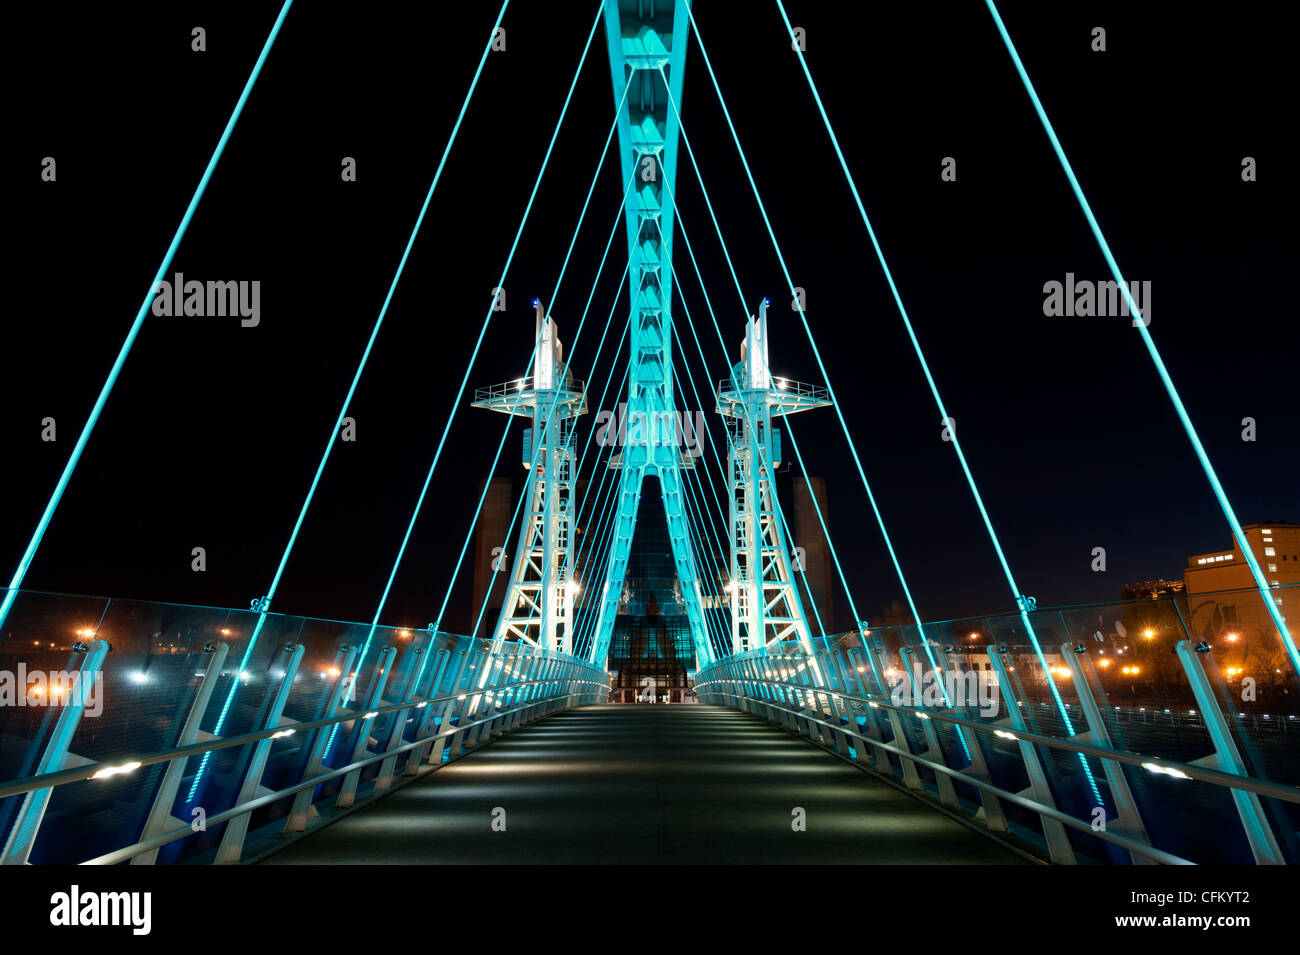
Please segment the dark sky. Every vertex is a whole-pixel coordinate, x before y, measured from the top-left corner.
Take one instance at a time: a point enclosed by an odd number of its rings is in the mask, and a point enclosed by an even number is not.
[[[171,268],[193,278],[261,281],[260,327],[228,319],[148,319],[26,581],[34,589],[242,607],[267,588],[460,106],[497,4],[296,3]],[[1180,573],[1188,554],[1228,546],[1230,534],[1137,334],[1124,319],[1043,317],[1043,283],[1066,276],[1107,279],[1105,265],[983,4],[854,4],[789,1],[791,19],[807,31],[808,59],[1021,587],[1045,605],[1118,599],[1121,584]],[[1152,282],[1151,330],[1242,522],[1300,519],[1297,473],[1294,153],[1282,141],[1292,113],[1288,33],[1274,4],[1239,3],[1212,19],[1165,5],[1007,2],[1001,12],[1127,277]],[[279,3],[160,3],[12,12],[8,33],[24,60],[10,63],[7,324],[0,353],[5,494],[0,554],[6,580],[20,556],[278,10]],[[491,56],[352,405],[359,440],[336,448],[281,584],[276,610],[368,621],[447,418],[597,5],[515,2],[506,17],[507,51]],[[702,2],[696,16],[837,393],[924,617],[934,619],[1008,609],[1011,600],[774,5]],[[509,310],[492,319],[470,388],[522,374],[534,331],[529,299],[550,295],[616,102],[599,29],[507,281]],[[820,379],[693,40],[681,108],[749,305],[770,295],[773,370],[808,382]],[[384,619],[421,626],[435,615],[505,419],[462,405]],[[826,409],[796,420],[808,471],[828,479],[832,527],[863,613],[887,606],[900,592],[833,413]],[[576,372],[599,391],[611,353],[589,367],[627,253],[621,231],[603,278],[595,270],[624,186],[611,149],[564,284],[552,306]],[[688,164],[682,159],[678,201],[734,359],[744,317]],[[701,384],[722,374],[722,353],[710,324],[701,328],[707,374],[688,339],[682,352]],[[708,316],[679,241],[676,260],[696,322]],[[464,627],[471,583],[464,578],[445,626]],[[518,425],[497,473],[520,475]],[[587,330],[572,338],[591,284],[598,283]],[[57,158],[57,183],[39,181],[41,157]],[[341,157],[357,158],[358,182],[340,181]],[[206,27],[208,52],[190,51],[191,27]],[[1257,158],[1258,182],[1241,182],[1241,157]],[[190,571],[192,547],[207,548],[208,572]],[[957,182],[940,182],[942,157],[957,158]],[[57,418],[58,442],[39,440],[44,416]],[[1107,52],[1090,51],[1092,27],[1107,29]],[[1107,548],[1108,572],[1090,571],[1095,546]],[[1245,416],[1257,419],[1258,440],[1240,440]]]

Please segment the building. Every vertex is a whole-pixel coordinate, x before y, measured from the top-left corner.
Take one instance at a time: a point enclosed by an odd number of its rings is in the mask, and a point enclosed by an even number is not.
[[[1156,599],[1181,595],[1186,591],[1186,580],[1169,580],[1159,579],[1150,581],[1125,585],[1121,588],[1121,595],[1123,600]]]
[[[817,512],[829,527],[830,521],[825,480],[821,478],[792,475],[790,480],[792,485],[793,508],[790,514],[790,546],[793,552],[794,569],[810,630],[816,635],[819,619],[828,634],[837,631],[833,599],[833,570],[830,549]]]
[[[510,522],[516,503],[515,481],[509,477],[496,477],[491,479],[476,528],[473,573],[474,587],[470,626],[478,615],[481,608],[485,608],[477,636],[490,636],[496,623],[506,592],[511,570],[509,555],[516,543]],[[484,481],[480,481],[478,491],[482,495]],[[494,562],[498,565],[494,572]]]
[[[1184,575],[1189,629],[1194,637],[1212,640],[1220,637],[1251,651],[1257,665],[1268,665],[1283,653],[1274,622],[1240,549],[1234,540],[1232,548],[1189,556]],[[1300,631],[1293,622],[1300,619],[1300,523],[1274,521],[1244,526],[1245,536],[1271,588],[1270,598],[1276,602],[1292,635]]]
[[[694,702],[692,683],[698,664],[672,551],[665,512],[657,497],[656,479],[647,476],[628,559],[622,598],[613,626],[607,664],[611,677],[611,700],[618,702]],[[720,589],[721,556],[696,554],[697,568],[707,598],[710,589]],[[712,628],[720,628],[723,617],[719,610],[705,610]],[[591,570],[593,580],[599,576],[600,569]]]

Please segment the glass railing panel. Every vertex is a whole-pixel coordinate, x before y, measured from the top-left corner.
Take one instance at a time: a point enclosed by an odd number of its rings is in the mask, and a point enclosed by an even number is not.
[[[120,764],[131,757],[174,748],[203,683],[211,655],[203,649],[220,641],[231,611],[209,608],[117,599],[110,603],[97,634],[113,646],[103,662],[98,705],[87,709],[71,742],[70,753],[92,761]],[[130,773],[55,788],[32,861],[64,861],[98,855],[139,837],[168,765],[153,764]]]
[[[62,706],[50,706],[49,675],[74,672],[80,667],[82,656],[73,651],[73,644],[90,642],[109,602],[107,598],[76,596],[24,591],[16,593],[0,637],[0,781],[18,780],[35,772],[53,732]],[[0,840],[7,839],[24,798],[20,795],[0,800]],[[4,600],[9,591],[0,589],[0,600]]]

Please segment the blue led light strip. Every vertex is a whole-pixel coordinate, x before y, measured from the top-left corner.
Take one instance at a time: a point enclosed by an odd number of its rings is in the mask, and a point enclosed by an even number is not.
[[[486,610],[487,602],[492,592],[499,569],[494,569],[493,574],[484,593],[484,598],[470,634],[477,635],[483,617]],[[506,537],[502,544],[502,553],[506,552],[511,534],[523,508],[524,501],[528,496],[529,488],[525,487],[524,492],[520,497],[510,523],[507,530]],[[541,446],[540,440],[535,442],[529,468],[530,471],[535,471]],[[607,318],[605,329],[607,334],[614,312],[617,307],[618,300],[617,293]],[[629,265],[625,267],[623,278],[620,282],[618,290],[620,292],[627,277],[630,266],[630,259]],[[548,429],[557,405],[552,405],[548,419],[543,430]],[[573,477],[576,482],[579,473],[575,469]],[[610,247],[607,241],[606,253]],[[587,304],[590,305],[590,296]],[[575,523],[578,518],[575,514]],[[602,343],[605,336],[602,335]],[[602,265],[604,260],[602,257]]]
[[[259,616],[240,663],[239,672],[243,672],[264,626],[268,610],[328,460],[337,441],[339,431],[428,209],[491,49],[496,32],[510,0],[504,0],[487,42],[426,196],[411,232],[378,316],[294,526],[270,587],[258,604]],[[538,176],[511,249],[511,259],[526,222],[570,100],[594,33],[598,18],[593,25]],[[434,459],[435,468],[456,413],[471,370],[480,348],[492,313],[490,305],[447,420]],[[238,679],[233,682],[214,728],[214,732],[219,735],[240,683]],[[210,753],[205,753],[188,795],[187,802],[195,799]],[[509,265],[509,258],[497,286],[501,285]]]
[[[372,620],[371,628],[357,661],[358,668],[364,660],[378,621],[382,613],[415,524],[428,491],[438,460],[435,456],[418,497],[396,558]],[[567,270],[573,250],[587,213],[590,203],[617,121],[618,113],[616,112],[595,170],[550,298],[549,302],[553,304]],[[461,567],[490,484],[490,480],[485,485],[462,545],[459,556],[434,623],[434,632],[440,630],[456,577]],[[630,177],[614,225],[597,270],[597,276],[601,275],[632,181]],[[494,474],[510,429],[512,416],[507,416],[500,441],[488,475]],[[593,283],[570,349],[575,349],[585,323],[595,290]],[[533,368],[540,339],[540,332],[530,352],[523,378],[527,378]],[[609,327],[608,320],[596,352],[599,357]],[[631,85],[630,80],[623,93],[624,99]],[[504,271],[498,287],[504,286]],[[444,429],[443,438],[444,442],[448,431]],[[439,454],[443,447],[440,441]],[[507,260],[507,270],[511,263]]]
[[[629,339],[630,323],[625,329],[618,348],[614,354],[605,385],[597,405],[598,412],[602,410],[615,367],[623,346]],[[575,476],[580,475],[597,428],[593,426],[589,431],[577,466],[574,471]],[[590,484],[589,478],[588,485],[584,487],[575,514],[576,525],[581,526]],[[630,362],[624,366],[624,372],[616,393],[621,394],[629,376],[630,370]]]
[[[618,480],[608,480],[615,470],[608,465],[614,454],[615,445],[611,445],[611,451],[593,499],[593,504],[587,524],[595,528],[593,532],[585,533],[578,546],[578,553],[575,557],[575,567],[585,552],[587,558],[582,564],[584,570],[602,565],[614,523],[612,517],[615,509],[611,507],[615,489],[619,484]],[[582,606],[583,613],[575,629],[589,649],[593,622],[599,618],[599,597],[597,597],[597,606],[589,611],[585,600]],[[599,467],[599,456],[593,467]],[[590,595],[590,586],[583,590]],[[593,555],[600,555],[599,559],[593,560]]]
[[[1215,495],[1278,631],[1293,667],[1300,675],[1300,653],[1287,627],[1242,527],[1211,463],[1187,411],[1154,342],[1107,241],[1104,236],[1059,140],[995,5],[991,0],[986,0],[986,4],[1051,144],[1111,272],[1126,300],[1136,327]]]
[[[668,100],[678,121],[678,126],[689,157],[696,172],[696,179],[699,184],[721,245],[724,256],[741,300],[742,314],[747,314],[748,310],[740,287],[738,278],[721,232],[720,226],[713,212],[711,201],[706,190],[683,124],[670,91],[668,91]],[[683,240],[694,269],[715,327],[715,331],[724,353],[724,367],[728,367],[725,345],[716,315],[713,311],[698,264],[681,219],[680,211],[676,210],[675,214],[676,221],[681,231]],[[789,528],[774,484],[772,492],[778,520],[787,542],[789,541]],[[764,449],[760,442],[759,447],[759,470],[767,469],[775,475],[775,470],[770,468],[770,464],[763,455]],[[665,170],[664,177],[664,185],[676,209],[675,192],[671,181]],[[755,425],[746,406],[744,412],[748,428],[753,430]],[[697,348],[707,374],[707,362],[699,345],[698,337],[696,337]],[[690,324],[689,310],[686,306],[684,297],[679,296],[687,310],[688,324]],[[818,612],[814,609],[820,627],[820,617]],[[673,269],[674,281],[676,281],[675,271],[670,262],[670,269]],[[728,444],[733,446],[728,433]],[[765,638],[766,634],[761,634],[760,639]],[[808,636],[811,643],[811,630]],[[692,334],[695,335],[692,323]],[[805,588],[807,583],[805,573]]]
[[[435,472],[452,423],[464,392],[470,371],[475,361],[495,303],[495,297],[485,318],[480,335],[453,406],[453,412],[446,423],[434,456],[413,509],[400,546],[374,614],[366,637],[355,663],[358,673],[363,665],[400,566]],[[585,49],[576,70],[558,122],[553,132],[549,147],[534,185],[526,211],[518,229],[497,285],[503,287],[534,199],[539,187],[587,54]],[[601,152],[551,296],[553,301],[563,280],[580,230],[584,221],[615,126],[612,124]],[[441,625],[457,575],[461,567],[490,485],[490,480],[485,484],[464,540],[436,619],[431,628],[434,635],[441,630]],[[508,417],[489,471],[489,476],[494,473],[509,432],[510,421]],[[531,372],[540,339],[540,331],[530,352],[524,378]],[[338,729],[338,725],[332,727],[325,751],[325,757],[329,755]],[[575,347],[587,315],[585,308],[574,341]],[[594,32],[594,25],[587,42],[588,48]],[[631,81],[622,93],[625,98]],[[603,256],[598,274],[605,261]],[[592,304],[589,295],[587,309]],[[346,694],[342,703],[348,703]]]
[[[715,524],[706,521],[704,514],[707,509],[702,484],[704,479],[699,472],[701,468],[682,468],[678,469],[681,475],[682,495],[687,523],[695,539],[695,555],[709,556],[709,574],[715,588],[719,578],[725,575],[719,573],[718,560],[726,561],[727,553],[721,546],[720,541],[729,539],[725,534],[720,538]],[[724,630],[729,637],[730,626],[719,623],[720,609],[716,604],[711,608],[700,608],[707,624],[711,620],[715,629]],[[669,365],[685,407],[686,393],[677,374],[676,359],[670,358]],[[700,569],[705,565],[696,556],[693,560],[697,573],[697,584],[700,580]],[[720,644],[725,648],[722,656],[730,655],[730,640],[726,639]],[[710,639],[718,646],[718,636],[711,630]],[[692,373],[683,355],[683,361],[689,378]],[[697,486],[692,490],[690,480],[692,472]],[[704,546],[711,541],[713,546],[710,550]],[[697,441],[702,439],[697,434]]]
[[[918,359],[942,420],[946,422],[950,420],[911,323],[894,279],[846,162],[802,52],[795,44],[795,50],[842,169],[848,182],[856,204]],[[1074,729],[1053,675],[1043,653],[1029,615],[1030,604],[1017,585],[960,444],[955,428],[949,428],[951,442],[1013,596],[1019,608],[1020,616],[1045,677],[1059,715],[1068,734],[1074,736]],[[1080,754],[1079,760],[1099,805],[1103,802],[1085,757]],[[781,1],[776,1],[791,37],[793,31]],[[812,335],[802,311],[800,316],[811,343]],[[789,276],[782,258],[782,267],[789,282]],[[763,210],[763,219],[767,222],[767,213]],[[717,90],[717,82],[714,76],[714,85]],[[737,137],[732,127],[733,138]],[[748,174],[748,163],[744,163]],[[770,222],[767,227],[771,235]],[[818,353],[819,366],[822,361]],[[817,346],[813,343],[814,353]]]
[[[706,375],[708,375],[708,365],[701,344],[695,331],[689,308],[686,303],[684,295],[680,291],[682,287],[676,275],[674,268],[670,262],[674,284],[679,290],[679,295],[692,336],[695,342],[700,359]],[[805,588],[809,596],[809,600],[821,636],[825,638],[826,630],[813,596],[811,588],[808,583],[805,569],[801,566],[797,569],[803,579]],[[787,521],[774,484],[773,485],[773,500],[776,507],[776,514],[782,528],[787,545],[791,543],[792,537],[789,526]],[[723,467],[716,447],[713,443],[710,434],[710,443],[719,472],[725,487],[727,483],[727,474]],[[683,228],[683,240],[697,276],[703,290],[703,280],[688,241],[685,237],[685,233]],[[683,355],[683,361],[686,367],[687,377],[697,402],[701,400],[689,364]],[[727,439],[729,449],[736,450],[735,445],[728,430],[724,427],[723,432]],[[731,648],[729,646],[724,656],[731,655]],[[718,502],[719,511],[722,511],[720,500]],[[724,345],[724,368],[726,358]],[[788,422],[783,422],[783,426],[788,426]],[[678,218],[680,226],[680,212]],[[686,393],[683,391],[683,399]],[[748,412],[745,413],[748,419]],[[714,320],[716,326],[716,316]]]
[[[145,320],[157,289],[172,261],[274,43],[292,4],[292,0],[286,0],[266,40],[168,248],[105,382],[5,593],[0,606],[0,627],[2,627],[55,512]]]
[[[584,541],[579,544],[579,549],[588,540],[594,542],[584,550],[588,557],[583,567],[599,567],[603,565],[612,537],[615,521],[611,518],[617,509],[612,506],[614,499],[614,492],[621,482],[617,479],[606,482],[615,469],[608,466],[616,445],[611,445],[611,451],[593,502],[591,516],[599,514],[594,520],[597,531],[593,534],[584,534]],[[590,642],[594,637],[594,626],[600,615],[600,599],[598,595],[596,606],[582,615],[584,625],[577,627],[579,634],[590,647]],[[588,606],[584,600],[583,610]],[[598,555],[594,561],[592,555]],[[594,521],[588,520],[589,526]]]
[[[802,309],[799,314],[827,388],[828,393],[846,439],[885,545],[895,569],[897,578],[910,608],[913,620],[917,628],[918,639],[933,668],[937,669],[937,664],[925,635],[924,626],[887,529],[873,492],[868,481],[854,442],[844,419],[836,396],[805,315]],[[708,68],[725,117],[728,122],[734,141],[752,187],[759,210],[763,218],[792,295],[795,294],[793,282],[767,216],[735,129],[731,122],[729,113],[706,53],[701,43],[701,52]],[[694,170],[712,220],[743,306],[743,295],[720,228],[705,186],[695,156],[683,125],[682,134]],[[969,757],[969,750],[964,734],[959,728],[957,734],[965,754]],[[1059,709],[1063,717],[1069,722],[1063,704]],[[690,246],[683,227],[683,237],[689,252]],[[670,93],[669,100],[676,112],[676,107]],[[805,467],[800,457],[800,468]],[[1033,640],[1032,628],[1028,629]],[[946,689],[943,694],[947,702]],[[710,315],[714,314],[710,305]],[[701,277],[701,286],[703,290],[703,281]],[[1025,621],[1028,628],[1028,621],[1026,616]],[[721,344],[721,336],[719,331],[719,340]],[[706,291],[706,304],[708,300]],[[698,40],[698,28],[696,34]],[[716,326],[716,315],[714,321]]]

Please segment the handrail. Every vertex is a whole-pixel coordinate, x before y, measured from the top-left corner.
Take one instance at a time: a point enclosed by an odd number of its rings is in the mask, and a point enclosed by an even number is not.
[[[191,744],[140,757],[127,756],[110,761],[92,762],[78,767],[38,775],[0,785],[0,798],[58,786],[91,778],[102,769],[129,763],[139,763],[141,767],[220,749],[239,746],[269,738],[283,732],[286,727],[278,726],[263,730]],[[443,703],[490,693],[546,684],[586,684],[601,686],[606,684],[566,677],[550,677],[497,687],[486,687],[440,697],[416,699],[363,712],[357,711],[307,722],[295,723],[292,728],[297,732],[420,707],[430,704]],[[426,742],[439,738],[435,734],[420,741]],[[503,710],[494,715],[493,719],[512,710]]]
[[[1039,743],[1047,746],[1142,767],[1157,760],[1162,768],[1176,769],[1191,778],[1229,788],[1239,789],[1300,804],[1300,788],[1153,756],[1144,756],[1134,752],[1076,742],[1023,730],[1017,730],[1010,734],[1016,738]],[[700,687],[718,683],[748,682],[826,694],[876,707],[973,728],[995,736],[1000,728],[936,711],[898,705],[877,699],[866,698],[831,690],[780,681],[758,680],[746,677],[733,679],[713,679],[696,685],[698,694]],[[725,695],[749,699],[740,694],[724,691]],[[775,701],[757,700],[763,704]],[[829,727],[842,730],[846,727]]]
[[[327,771],[288,787],[253,798],[207,818],[206,825],[213,826],[271,804],[301,791],[349,774],[365,767],[435,741],[445,736],[453,736],[475,726],[498,719],[503,715],[551,702],[555,698],[547,697],[521,703],[509,709],[490,716],[485,716],[465,724],[445,728],[430,736],[424,737],[333,770]],[[186,825],[81,862],[79,865],[113,865],[194,834],[192,828]],[[421,770],[414,779],[439,769],[438,765],[431,765]],[[532,682],[592,682],[558,679]]]
[[[1195,865],[1196,863],[1155,847],[1106,830],[1095,830],[1090,824],[1060,811],[1019,795],[1011,793],[991,783],[969,776],[963,772],[881,741],[862,736],[853,729],[834,726],[825,720],[792,710],[778,703],[778,707],[802,719],[819,724],[833,731],[846,732],[865,743],[892,753],[897,756],[958,779],[963,783],[992,793],[999,798],[1031,810],[1043,817],[1047,817],[1130,851],[1135,852],[1162,863],[1178,865]],[[721,695],[742,699],[749,699],[733,692],[722,690]],[[756,701],[766,704],[774,701]]]

